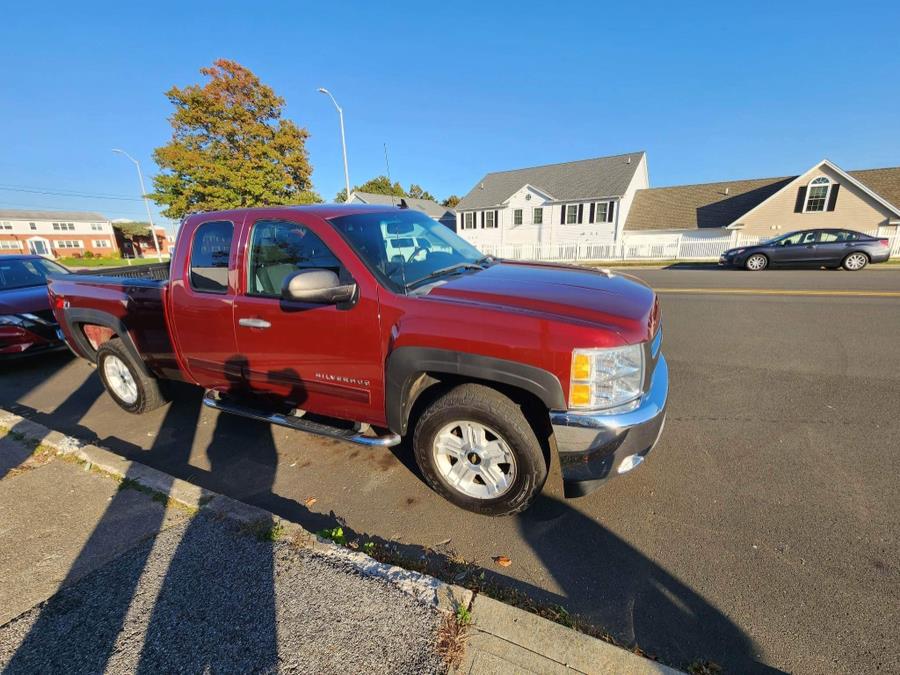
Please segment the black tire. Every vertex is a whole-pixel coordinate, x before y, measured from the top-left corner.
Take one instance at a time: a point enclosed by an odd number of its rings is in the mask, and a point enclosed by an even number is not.
[[[484,515],[495,516],[509,515],[525,510],[540,492],[547,478],[548,467],[541,445],[519,406],[500,392],[483,385],[468,383],[457,386],[431,403],[417,421],[413,437],[413,447],[417,463],[428,484],[438,493],[452,503],[464,509]],[[440,472],[432,449],[438,432],[450,423],[466,420],[491,428],[504,441],[514,456],[516,469],[512,483],[505,492],[498,497],[490,499],[470,496],[450,485]]]
[[[142,367],[136,361],[120,338],[114,338],[101,345],[97,351],[97,369],[106,390],[119,407],[132,414],[142,414],[160,407],[166,403],[166,398],[161,390],[159,381],[146,373]],[[136,385],[137,393],[135,401],[126,401],[118,395],[108,380],[105,364],[110,357],[114,357],[124,364]]]
[[[753,271],[762,271],[768,268],[769,260],[766,255],[759,253],[755,253],[747,257],[744,266],[746,270]],[[755,266],[750,262],[755,260],[760,262],[761,266]]]
[[[858,271],[864,269],[869,264],[870,260],[866,253],[858,251],[854,251],[847,255],[842,261],[841,266],[848,271]],[[860,260],[862,264],[855,265],[847,263],[852,260]]]

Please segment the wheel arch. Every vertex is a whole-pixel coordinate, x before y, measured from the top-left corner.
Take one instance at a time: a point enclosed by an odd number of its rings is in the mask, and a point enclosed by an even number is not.
[[[64,319],[68,333],[76,344],[78,351],[91,361],[96,363],[97,350],[91,344],[83,329],[84,325],[94,325],[108,328],[113,331],[113,336],[119,338],[123,343],[131,356],[146,375],[151,375],[126,326],[122,320],[112,314],[98,310],[86,308],[69,308],[64,311]]]
[[[527,364],[491,357],[449,350],[415,347],[401,347],[391,353],[387,361],[385,394],[386,420],[391,431],[403,435],[407,433],[411,413],[422,403],[437,395],[450,386],[464,382],[474,382],[497,389],[519,403],[531,406],[539,402],[546,410],[565,409],[566,403],[558,377],[548,371]]]

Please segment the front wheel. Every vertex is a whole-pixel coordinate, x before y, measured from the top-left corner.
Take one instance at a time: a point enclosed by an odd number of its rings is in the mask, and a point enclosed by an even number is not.
[[[754,254],[749,256],[745,264],[746,269],[752,271],[763,271],[768,265],[768,258],[762,254]]]
[[[859,252],[855,252],[846,256],[842,264],[844,269],[850,271],[857,271],[863,269],[868,264],[869,260],[866,254]]]
[[[539,441],[518,405],[502,394],[486,386],[475,384],[464,384],[454,388],[433,402],[424,412],[417,422],[413,438],[414,453],[419,467],[430,486],[449,501],[464,509],[485,515],[497,516],[513,514],[525,510],[541,490],[547,477],[548,469]]]

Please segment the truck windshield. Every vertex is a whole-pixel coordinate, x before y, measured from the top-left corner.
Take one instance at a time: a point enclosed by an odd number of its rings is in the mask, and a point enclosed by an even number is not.
[[[0,290],[47,285],[47,274],[68,274],[69,270],[53,262],[40,258],[32,258],[28,259],[17,259],[0,261]]]
[[[404,291],[424,282],[444,275],[477,268],[487,259],[474,247],[443,225],[417,211],[398,210],[393,212],[356,214],[332,218],[331,222],[366,264],[386,286],[396,291]]]

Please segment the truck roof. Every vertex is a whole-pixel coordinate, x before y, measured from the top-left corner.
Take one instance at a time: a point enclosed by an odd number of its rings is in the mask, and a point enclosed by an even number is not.
[[[382,213],[401,208],[398,206],[401,198],[398,197],[398,204],[395,208],[388,205],[348,204],[339,204],[335,203],[307,205],[278,205],[258,207],[249,207],[226,210],[192,213],[185,220],[192,220],[199,217],[206,218],[210,216],[232,218],[250,212],[299,212],[315,214],[321,218],[326,219],[341,216],[363,213]]]

